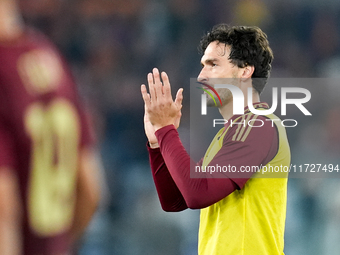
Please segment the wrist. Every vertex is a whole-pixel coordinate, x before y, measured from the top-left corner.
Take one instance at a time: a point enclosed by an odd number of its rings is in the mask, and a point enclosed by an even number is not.
[[[162,128],[164,128],[164,127],[173,125],[174,127],[174,124],[170,123],[169,124],[161,125],[154,125],[155,132]]]
[[[150,143],[149,141],[149,145],[151,149],[155,149],[160,147],[159,146],[158,142],[154,143]]]

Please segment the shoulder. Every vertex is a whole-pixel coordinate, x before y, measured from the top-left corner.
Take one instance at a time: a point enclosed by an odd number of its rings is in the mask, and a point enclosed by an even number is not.
[[[277,137],[277,132],[276,127],[274,121],[270,118],[266,116],[258,115],[251,113],[246,114],[233,118],[228,122],[226,128],[227,128],[227,132],[225,136],[225,141],[242,142],[249,142],[255,139],[256,141],[261,140],[273,139],[276,134]]]
[[[16,41],[12,46],[20,48],[25,51],[40,50],[42,50],[52,52],[59,55],[59,51],[51,39],[48,38],[45,34],[38,30],[34,28],[30,27],[26,27],[23,34],[21,38]]]

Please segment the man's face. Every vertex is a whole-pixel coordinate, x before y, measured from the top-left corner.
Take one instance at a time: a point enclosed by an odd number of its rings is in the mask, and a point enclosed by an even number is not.
[[[211,92],[208,87],[203,85],[206,84],[214,87],[215,84],[230,84],[238,86],[239,82],[240,72],[240,68],[231,63],[229,59],[230,51],[230,46],[223,43],[219,43],[218,41],[214,41],[209,44],[204,53],[201,59],[202,69],[198,77],[198,82],[200,82],[204,88]],[[216,89],[216,90],[220,97],[223,105],[229,103],[232,99],[232,95],[229,89],[224,88]],[[207,106],[216,106],[213,100],[208,94],[207,101]],[[218,102],[217,97],[214,93],[210,93],[215,96],[214,97],[217,103]],[[217,104],[220,106],[220,103]]]

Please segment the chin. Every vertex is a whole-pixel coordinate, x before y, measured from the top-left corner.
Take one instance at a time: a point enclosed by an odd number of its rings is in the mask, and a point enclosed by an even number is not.
[[[219,107],[220,105],[220,104],[219,102],[216,106],[215,104],[211,99],[211,102],[207,101],[207,107]]]

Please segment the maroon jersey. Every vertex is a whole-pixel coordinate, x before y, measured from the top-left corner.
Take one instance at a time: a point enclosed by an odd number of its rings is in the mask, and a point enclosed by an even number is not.
[[[14,42],[0,42],[0,167],[6,167],[14,170],[19,180],[21,199],[23,203],[24,213],[22,224],[23,248],[25,255],[58,255],[68,253],[70,249],[69,230],[73,219],[79,151],[84,146],[92,142],[90,134],[83,109],[80,105],[75,86],[67,67],[56,49],[45,37],[36,31],[28,30],[18,39]]]

